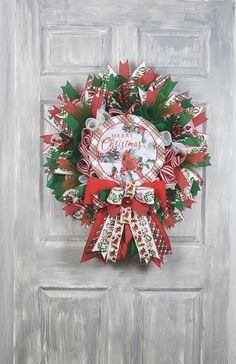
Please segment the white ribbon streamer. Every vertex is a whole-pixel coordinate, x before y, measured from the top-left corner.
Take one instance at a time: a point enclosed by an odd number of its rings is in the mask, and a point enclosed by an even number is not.
[[[86,184],[88,180],[88,176],[84,175],[80,175],[78,179],[81,184],[84,185]]]
[[[94,131],[98,128],[98,126],[110,117],[109,113],[105,111],[105,104],[102,104],[101,108],[97,110],[96,117],[97,118],[88,118],[85,123],[87,129]]]
[[[172,142],[172,138],[171,134],[167,131],[164,131],[160,132],[160,133],[163,139],[164,143],[165,146],[169,146]]]
[[[173,142],[172,139],[171,133],[167,131],[164,131],[160,132],[162,138],[165,146],[167,147],[171,145],[172,144],[174,149],[177,150],[182,151],[186,151],[186,146],[184,144],[177,142]]]

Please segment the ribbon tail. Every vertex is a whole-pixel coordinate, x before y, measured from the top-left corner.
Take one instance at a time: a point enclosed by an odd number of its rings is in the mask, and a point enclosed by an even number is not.
[[[115,224],[114,228],[112,232],[112,236],[111,236],[109,245],[106,258],[106,261],[109,261],[116,262],[118,258],[118,255],[119,253],[122,240],[123,233],[125,225],[124,224],[120,222],[120,215],[117,215],[115,219]]]
[[[156,226],[157,230],[156,235],[157,235],[156,240],[156,244],[160,258],[158,260],[158,262],[154,256],[153,260],[159,267],[163,261],[163,259],[164,255],[165,255],[172,252],[171,244],[167,234],[164,229],[164,228],[153,211],[151,211],[150,215],[152,220]]]
[[[124,231],[124,235],[121,241],[121,242],[117,258],[117,260],[121,260],[125,258],[127,254],[128,246],[132,237],[132,232],[129,224],[125,224]]]
[[[110,242],[109,244],[109,242],[111,239],[112,233],[115,223],[116,218],[113,217],[109,214],[106,219],[101,231],[95,244],[92,250],[94,252],[100,253],[104,259],[106,259],[108,252]]]
[[[163,221],[166,228],[174,227],[175,226],[174,219],[174,215],[172,205],[168,203],[166,207],[164,209]]]
[[[95,240],[98,233],[98,232],[103,224],[105,217],[106,219],[107,213],[105,210],[101,210],[97,212],[97,217],[93,225],[87,240],[86,243],[81,260],[81,263],[96,257],[103,259],[102,256],[101,256],[96,253],[95,253],[92,251],[93,247],[93,241]]]
[[[160,259],[153,257],[152,259],[156,265],[160,268],[161,268],[161,263],[162,263]]]
[[[124,63],[120,62],[119,67],[119,75],[120,75],[126,78],[129,78],[129,64],[127,59]]]
[[[93,117],[96,117],[97,110],[100,109],[100,108],[102,104],[102,94],[97,94],[99,95],[94,95],[92,100],[91,109],[91,113]]]
[[[123,233],[124,228],[124,224],[120,223],[119,216],[113,217],[109,214],[106,220],[98,238],[93,248],[93,252],[100,253],[105,260],[108,261],[116,262],[120,249]]]
[[[130,226],[139,255],[140,260],[144,260],[146,264],[149,262],[152,257],[154,257],[158,259],[160,258],[156,247],[151,229],[148,220],[146,216],[141,216],[134,212],[132,220]]]
[[[189,183],[188,181],[179,167],[177,168],[175,168],[174,172],[176,180],[182,191],[187,187],[189,187]]]

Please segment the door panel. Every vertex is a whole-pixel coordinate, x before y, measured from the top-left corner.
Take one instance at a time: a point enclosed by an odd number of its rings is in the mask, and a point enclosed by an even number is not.
[[[184,291],[159,290],[151,291],[144,291],[125,286],[120,286],[116,288],[106,289],[102,288],[90,289],[56,289],[50,288],[40,290],[40,301],[42,318],[41,325],[43,352],[43,361],[51,363],[104,363],[108,362],[115,363],[163,363],[175,361],[176,364],[185,363],[198,363],[200,358],[200,341],[202,316],[201,309],[202,292],[197,290],[192,292]]]
[[[228,234],[228,184],[224,177],[230,170],[230,160],[224,157],[230,152],[229,147],[231,120],[227,120],[228,129],[224,125],[226,109],[229,116],[232,110],[231,95],[231,81],[232,5],[230,1],[174,1],[150,0],[145,2],[130,0],[115,2],[108,1],[55,0],[23,1],[17,3],[17,40],[16,44],[17,74],[17,178],[19,182],[16,195],[15,262],[15,363],[22,364],[120,363],[177,364],[222,364],[227,362],[227,350]],[[96,73],[103,69],[108,62],[116,68],[119,61],[129,58],[132,68],[143,59],[150,66],[156,66],[159,72],[170,74],[179,81],[178,86],[179,91],[189,90],[194,100],[205,103],[210,120],[206,132],[211,135],[210,149],[213,156],[213,165],[203,176],[207,183],[192,211],[185,213],[185,221],[170,232],[174,255],[166,257],[164,267],[160,270],[152,264],[147,266],[141,265],[136,256],[115,264],[104,264],[94,259],[83,264],[79,263],[88,232],[78,221],[64,217],[61,204],[56,201],[45,186],[43,171],[42,146],[38,137],[51,129],[44,121],[49,105],[54,103],[62,85],[68,80],[75,86],[81,86],[89,73]]]

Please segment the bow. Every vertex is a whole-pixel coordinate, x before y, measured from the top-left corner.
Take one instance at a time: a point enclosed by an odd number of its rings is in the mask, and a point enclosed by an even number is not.
[[[146,183],[139,187],[132,183],[127,183],[124,187],[120,187],[115,181],[103,180],[89,179],[86,187],[84,203],[89,204],[94,204],[98,209],[95,222],[89,235],[81,261],[85,261],[97,256],[106,261],[117,261],[126,255],[127,247],[132,237],[136,245],[140,259],[147,263],[152,259],[159,267],[164,255],[171,251],[170,243],[162,225],[156,216],[152,208],[154,201],[154,196],[158,197],[159,202],[162,207],[166,206],[165,185],[163,181],[157,181],[150,183]],[[110,190],[106,201],[100,201],[98,197],[99,192],[106,189]]]

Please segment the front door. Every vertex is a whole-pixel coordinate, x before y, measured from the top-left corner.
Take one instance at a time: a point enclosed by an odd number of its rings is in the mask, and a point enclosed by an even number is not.
[[[98,0],[23,0],[17,2],[16,25],[16,85],[17,145],[16,172],[18,184],[14,197],[16,210],[15,263],[15,276],[14,355],[16,364],[215,364],[227,363],[227,312],[228,272],[227,262],[229,251],[227,206],[229,199],[227,176],[230,172],[229,145],[232,108],[231,101],[231,62],[232,22],[233,14],[231,1],[204,1],[122,0],[118,1]],[[150,66],[156,66],[159,73],[170,74],[179,81],[177,89],[190,92],[195,101],[206,104],[209,120],[206,132],[210,135],[210,151],[213,156],[213,165],[203,176],[207,183],[196,205],[185,215],[186,219],[170,235],[174,254],[167,257],[161,271],[152,263],[147,266],[141,265],[136,257],[114,264],[105,265],[95,259],[79,264],[88,231],[80,226],[80,222],[65,217],[60,205],[45,187],[42,152],[39,136],[46,133],[44,119],[49,106],[60,92],[60,87],[68,80],[75,86],[82,86],[88,73],[96,73],[104,69],[108,62],[117,68],[119,60],[127,60],[134,66],[143,60]]]

